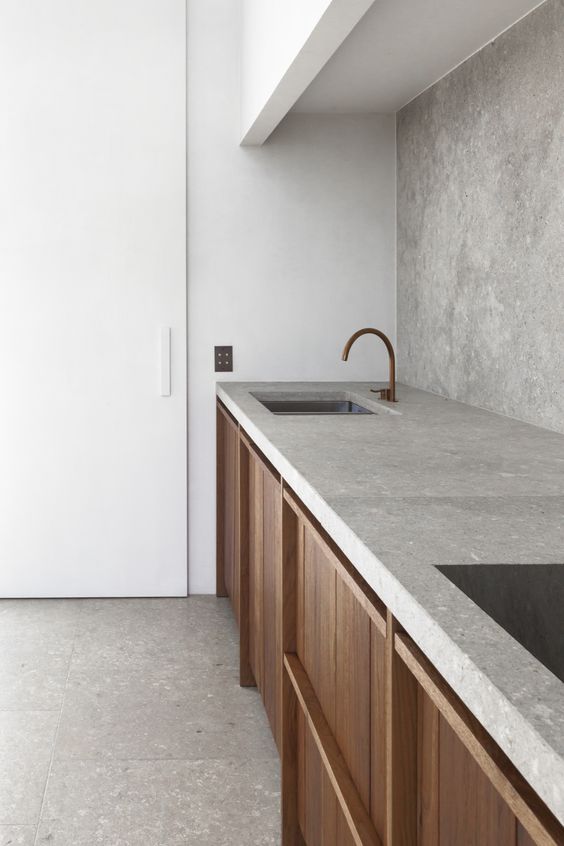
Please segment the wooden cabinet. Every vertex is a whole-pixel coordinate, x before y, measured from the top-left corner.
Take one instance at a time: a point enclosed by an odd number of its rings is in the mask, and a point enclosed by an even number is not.
[[[282,666],[283,658],[281,638],[282,508],[282,492],[280,479],[265,460],[243,435],[241,441],[242,448],[241,465],[248,467],[240,494],[242,502],[246,503],[245,527],[240,528],[248,537],[247,549],[242,549],[242,558],[248,562],[248,582],[241,590],[248,590],[248,663],[254,680],[260,691],[276,743],[280,749],[281,730]]]
[[[260,460],[253,452],[248,451],[249,471],[249,544],[248,556],[249,560],[249,662],[257,687],[262,691],[264,674],[264,642],[262,634],[264,623],[263,578],[263,466]]]
[[[263,524],[263,616],[262,636],[264,657],[263,662],[262,692],[266,710],[275,739],[279,749],[281,744],[281,694],[283,655],[281,637],[281,570],[282,566],[281,553],[281,512],[282,506],[280,481],[264,466],[263,471],[263,498],[262,502]]]
[[[276,742],[280,749],[283,654],[281,636],[282,602],[281,598],[282,548],[282,490],[280,478],[239,428],[227,410],[218,402],[217,411],[217,595],[231,598],[240,633],[240,681],[242,685],[258,685]]]
[[[296,774],[294,810],[285,807],[285,814],[296,818],[299,832],[287,838],[287,843],[327,844],[378,844],[383,836],[385,821],[385,709],[384,669],[386,624],[385,611],[377,597],[355,572],[294,497],[286,493],[286,503],[293,512],[296,551],[293,564],[285,555],[285,568],[295,567],[295,593],[293,599],[285,592],[286,600],[295,603],[295,637],[295,653],[286,647],[285,671],[291,683],[284,686],[287,699],[283,710],[289,721],[283,728],[293,739]]]
[[[239,533],[238,529],[239,513],[239,439],[238,426],[227,410],[218,402],[216,416],[217,464],[217,527],[216,531],[217,579],[217,595],[222,596],[230,596],[237,619],[239,620],[240,581],[239,576]]]
[[[294,494],[222,405],[218,403],[218,493],[217,576],[218,594],[230,596],[240,628],[240,684],[258,686],[282,760],[282,846],[497,846],[564,846],[564,831],[505,756]]]
[[[409,821],[415,840],[402,836],[393,843],[416,843],[422,846],[530,846],[534,844],[564,844],[564,831],[488,734],[462,703],[410,638],[397,631],[394,635],[393,659],[399,673],[404,676],[404,687],[409,690],[410,724],[415,728],[415,742],[405,746],[400,735],[401,727],[396,727],[396,753],[403,758],[394,764],[401,772],[412,774],[414,789],[403,797],[395,811]]]

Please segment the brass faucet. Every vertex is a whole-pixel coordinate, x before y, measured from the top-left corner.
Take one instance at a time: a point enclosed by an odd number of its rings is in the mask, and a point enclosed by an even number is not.
[[[391,402],[397,402],[395,390],[395,353],[391,342],[387,336],[379,330],[372,328],[364,328],[356,332],[350,337],[345,346],[342,355],[342,360],[347,361],[351,347],[358,338],[367,334],[373,334],[379,337],[384,343],[387,349],[389,357],[389,387],[382,389],[371,389],[372,392],[379,393],[381,399]]]

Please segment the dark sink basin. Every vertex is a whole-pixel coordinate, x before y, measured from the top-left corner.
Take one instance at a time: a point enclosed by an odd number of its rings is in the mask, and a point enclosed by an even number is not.
[[[283,415],[329,415],[352,414],[372,414],[375,413],[352,401],[346,400],[282,400],[260,399],[259,401],[269,410],[274,414]]]
[[[453,565],[437,567],[442,573],[511,635],[548,669],[564,682],[564,564],[510,565],[476,564],[472,565]]]

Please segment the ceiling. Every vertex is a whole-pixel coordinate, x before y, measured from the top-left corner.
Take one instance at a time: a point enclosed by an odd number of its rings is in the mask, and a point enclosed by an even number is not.
[[[382,113],[395,112],[428,87],[539,5],[538,0],[391,0],[375,0],[373,5],[325,65],[294,106],[294,110],[300,112],[339,113]]]

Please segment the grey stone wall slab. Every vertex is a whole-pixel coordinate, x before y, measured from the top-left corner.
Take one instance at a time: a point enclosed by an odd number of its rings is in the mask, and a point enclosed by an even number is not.
[[[404,108],[398,115],[398,353],[400,381],[558,431],[564,431],[564,0],[550,0]]]

